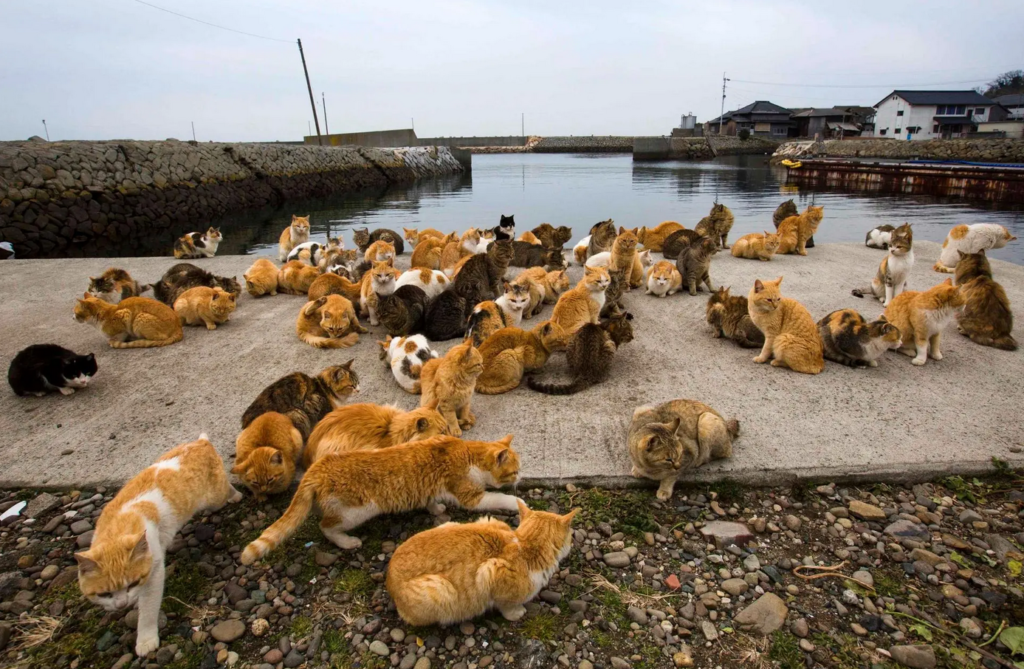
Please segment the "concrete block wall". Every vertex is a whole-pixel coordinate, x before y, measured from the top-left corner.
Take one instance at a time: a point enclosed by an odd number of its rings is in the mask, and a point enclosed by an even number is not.
[[[896,159],[961,160],[987,162],[1024,163],[1024,139],[939,139],[919,141],[897,141],[890,139],[829,140],[821,142],[789,142],[780,146],[773,156],[773,160],[816,156],[839,157],[862,157]]]

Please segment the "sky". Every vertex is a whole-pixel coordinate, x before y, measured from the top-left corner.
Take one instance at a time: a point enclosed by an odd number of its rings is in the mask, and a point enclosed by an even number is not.
[[[326,95],[327,119],[332,133],[415,127],[418,136],[519,135],[524,117],[527,135],[663,135],[679,124],[682,113],[693,112],[700,122],[719,115],[723,70],[728,75],[726,110],[764,99],[786,106],[873,105],[894,88],[970,89],[1009,69],[1024,69],[1024,3],[1019,0],[949,1],[862,0],[850,6],[818,1],[717,0],[713,2],[473,0],[215,0],[152,0],[152,4],[207,22],[272,39],[252,37],[187,20],[133,0],[9,0],[3,4],[4,35],[0,47],[0,141],[44,135],[43,118],[51,139],[192,139],[203,141],[299,140],[313,118],[295,38],[301,37],[323,129],[321,94]]]

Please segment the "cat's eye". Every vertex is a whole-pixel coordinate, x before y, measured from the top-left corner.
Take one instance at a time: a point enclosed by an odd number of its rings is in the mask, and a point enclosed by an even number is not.
[[[130,590],[136,587],[141,583],[141,579],[136,579],[128,585],[126,589]]]
[[[96,595],[97,597],[104,598],[110,598],[114,595],[113,594],[112,592],[101,592]]]

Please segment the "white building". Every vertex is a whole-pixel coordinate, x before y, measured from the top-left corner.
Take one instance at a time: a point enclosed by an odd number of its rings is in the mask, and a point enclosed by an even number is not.
[[[1007,111],[990,99],[974,91],[916,91],[896,90],[875,105],[875,137],[888,137],[899,140],[922,140],[940,138],[963,137],[974,130],[978,123],[1004,120]]]
[[[999,104],[1008,110],[1008,119],[1017,121],[1024,120],[1024,94],[1012,94],[994,97],[994,100]]]

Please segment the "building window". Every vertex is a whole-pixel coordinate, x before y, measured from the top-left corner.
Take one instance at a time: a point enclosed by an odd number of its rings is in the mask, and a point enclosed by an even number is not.
[[[932,133],[934,134],[938,134],[939,132],[939,124],[934,124],[933,127]]]
[[[956,109],[955,114],[958,115],[964,115],[966,112],[965,106],[957,106]]]
[[[975,114],[978,115],[984,115],[985,113],[985,108],[976,108],[975,110]]]
[[[887,134],[888,128],[884,129],[879,130],[879,134],[880,136],[884,136]]]
[[[788,128],[780,126],[772,127],[772,135],[780,135],[784,136],[788,134]]]
[[[899,136],[901,133],[902,128],[897,127],[895,130],[894,135]]]
[[[898,110],[896,114],[898,117],[902,117],[904,114],[904,110]]]

